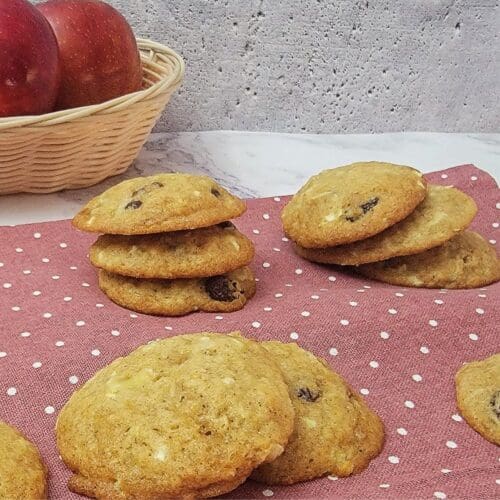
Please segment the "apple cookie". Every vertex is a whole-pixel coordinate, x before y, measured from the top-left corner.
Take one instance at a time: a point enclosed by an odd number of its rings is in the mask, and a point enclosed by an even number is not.
[[[271,461],[281,454],[293,430],[294,412],[280,369],[262,346],[233,332],[232,334],[202,333],[184,335],[150,342],[104,368],[73,394],[60,413],[56,425],[57,445],[63,460],[73,473],[68,486],[74,492],[98,498],[198,498],[219,495],[234,489],[246,479],[254,468],[267,461]]]
[[[277,341],[262,342],[262,345],[279,365],[285,378],[296,416],[294,432],[283,454],[274,461],[260,466],[252,475],[253,479],[270,484],[290,484],[308,480],[328,474],[347,476],[361,471],[380,453],[384,440],[383,424],[377,415],[371,411],[361,397],[353,391],[341,377],[330,369],[327,363],[292,343],[285,344]]]
[[[99,285],[102,291],[114,302],[121,306],[141,313],[168,316],[181,316],[195,311],[216,312],[232,312],[243,308],[246,303],[255,293],[256,288],[254,275],[247,266],[225,274],[203,278],[166,280],[156,279],[140,279],[123,276],[99,270]]]
[[[455,379],[457,404],[461,413],[469,425],[486,439],[497,445],[500,445],[500,352],[486,359],[465,364],[457,373]]]
[[[421,173],[410,167],[378,162],[363,162],[323,171],[313,177],[303,186],[282,211],[282,220],[285,233],[300,246],[307,248],[321,248],[344,244],[364,239],[379,233],[408,216],[426,196],[426,182]]]
[[[166,173],[153,176],[130,179],[117,184],[91,200],[87,204],[73,219],[74,226],[84,231],[113,234],[131,235],[156,233],[190,229],[211,226],[241,215],[246,209],[245,203],[228,192],[209,177],[178,173]]]
[[[126,236],[122,235],[101,235],[90,249],[90,260],[93,265],[109,272],[139,278],[158,278],[169,279],[206,277],[223,274],[249,264],[254,257],[254,247],[252,242],[235,228],[231,222],[224,222],[214,226],[188,231],[180,231],[147,235]]]
[[[415,287],[460,289],[465,288],[474,288],[488,285],[500,279],[500,262],[497,257],[495,250],[484,238],[475,232],[466,231],[456,236],[442,245],[419,254],[402,257],[398,257],[384,261],[359,266],[355,269],[361,274],[367,277],[395,285]]]
[[[47,495],[46,469],[37,448],[17,430],[4,422],[0,421],[0,498],[4,499],[35,500],[45,499]]]

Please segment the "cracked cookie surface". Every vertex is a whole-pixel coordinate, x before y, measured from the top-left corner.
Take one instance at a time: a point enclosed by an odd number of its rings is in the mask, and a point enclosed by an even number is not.
[[[400,222],[369,238],[349,244],[325,248],[311,249],[305,248],[295,245],[294,249],[298,255],[310,261],[328,264],[351,265],[357,265],[385,260],[395,257],[419,253],[442,244],[466,228],[471,222],[477,211],[477,207],[473,199],[464,193],[452,187],[433,185],[428,185],[427,195],[411,214]]]
[[[482,360],[468,363],[461,367],[455,377],[457,405],[461,413],[469,425],[486,439],[500,446],[500,352]]]
[[[426,194],[426,182],[421,173],[410,167],[378,162],[362,162],[323,171],[309,179],[282,211],[282,220],[285,233],[294,241],[304,248],[321,248],[349,243],[373,236],[408,216],[424,198]]]
[[[18,430],[4,422],[0,420],[0,498],[4,499],[35,500],[45,499],[47,494],[46,475],[46,469],[37,448],[21,434]]]
[[[254,255],[254,244],[228,221],[215,226],[187,231],[181,231],[148,235],[125,236],[121,235],[101,235],[91,247],[89,256],[92,264],[109,272],[140,278],[162,278],[167,279],[205,277],[223,274],[249,264]]]
[[[269,341],[261,343],[279,365],[283,373],[295,411],[295,429],[283,454],[274,461],[263,465],[254,471],[251,478],[270,484],[291,484],[330,474],[345,476],[359,472],[365,468],[371,460],[379,454],[383,446],[384,436],[383,424],[377,415],[371,411],[361,397],[352,390],[342,377],[331,370],[325,361],[291,343],[286,344],[276,341]]]
[[[87,204],[73,219],[74,226],[84,231],[126,235],[145,234],[191,229],[210,226],[240,216],[246,209],[245,203],[228,192],[209,177],[177,173],[168,173],[136,178],[121,182],[91,200]]]
[[[243,308],[246,303],[255,294],[256,288],[255,279],[251,269],[246,266],[223,275],[201,278],[165,280],[159,279],[141,279],[123,276],[99,270],[99,285],[101,289],[112,301],[125,308],[147,314],[170,316],[181,316],[195,311],[216,312],[232,312]]]
[[[56,425],[57,445],[63,460],[74,473],[68,484],[72,491],[96,498],[120,499],[196,498],[219,495],[229,491],[241,484],[256,466],[277,456],[282,452],[293,429],[293,408],[279,367],[259,344],[234,332],[230,334],[204,333],[188,334],[151,342],[116,360],[98,372],[73,394],[60,413]]]
[[[355,269],[364,276],[394,285],[429,288],[447,288],[451,289],[474,288],[488,285],[500,279],[500,262],[497,257],[495,249],[480,235],[471,231],[464,231],[442,245],[418,254],[395,258],[384,261],[359,266]]]

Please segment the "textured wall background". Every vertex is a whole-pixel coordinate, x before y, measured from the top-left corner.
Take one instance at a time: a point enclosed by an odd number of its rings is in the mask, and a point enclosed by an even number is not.
[[[500,9],[498,0],[226,0],[108,0],[127,16],[137,35],[151,38],[169,45],[182,54],[187,63],[185,83],[170,105],[157,130],[177,131],[184,130],[238,129],[322,133],[401,131],[408,130],[500,132]]]

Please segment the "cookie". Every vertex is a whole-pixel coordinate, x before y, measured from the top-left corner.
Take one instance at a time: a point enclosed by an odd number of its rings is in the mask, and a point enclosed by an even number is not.
[[[472,198],[455,188],[446,186],[428,185],[427,196],[407,218],[372,237],[349,244],[319,249],[305,248],[294,244],[294,249],[298,255],[310,261],[328,264],[351,265],[357,265],[385,260],[395,257],[420,253],[431,248],[441,245],[466,228],[471,222],[477,211],[477,206]]]
[[[500,352],[486,359],[465,364],[457,373],[455,377],[457,405],[461,413],[469,425],[486,439],[497,445],[500,445]]]
[[[231,222],[225,222],[218,225],[187,231],[128,236],[120,235],[101,235],[90,249],[90,260],[93,265],[113,273],[140,278],[162,278],[167,279],[205,277],[223,274],[249,264],[254,255],[254,247],[251,241],[237,230]]]
[[[167,280],[153,279],[139,279],[118,275],[100,269],[99,276],[99,285],[102,291],[114,302],[121,306],[141,313],[168,316],[181,316],[195,311],[216,312],[231,312],[243,308],[246,303],[255,293],[256,288],[254,275],[249,267],[243,267],[234,271],[221,275],[205,278]]]
[[[63,460],[74,473],[68,484],[72,491],[97,498],[197,498],[222,494],[241,484],[254,468],[264,462],[274,460],[284,449],[294,426],[294,411],[281,372],[263,347],[235,332],[231,334],[202,333],[182,335],[149,343],[105,367],[74,393],[59,414],[56,427],[57,445]]]
[[[37,448],[18,431],[4,422],[0,421],[0,498],[8,500],[38,500],[47,498],[46,469]]]
[[[314,176],[303,186],[282,211],[283,230],[294,241],[304,248],[321,248],[354,242],[377,234],[408,216],[426,196],[426,182],[421,173],[410,167],[378,162],[367,162],[353,164],[329,170],[325,170]]]
[[[358,266],[356,270],[362,275],[377,280],[396,285],[413,287],[458,289],[463,288],[474,288],[488,285],[500,279],[500,263],[496,255],[495,249],[478,234],[466,230],[440,246],[415,255],[395,258],[380,262]]]
[[[384,436],[383,424],[377,415],[371,411],[361,397],[353,391],[341,377],[330,369],[327,363],[292,343],[286,344],[275,341],[261,343],[280,367],[285,379],[296,415],[294,432],[283,454],[274,461],[261,466],[251,475],[253,479],[270,484],[289,484],[308,480],[328,474],[346,476],[359,472],[365,468],[371,460],[379,454],[383,446]]]
[[[73,219],[74,226],[84,231],[126,235],[145,234],[191,229],[210,226],[240,216],[246,209],[245,203],[228,192],[209,177],[178,173],[167,173],[148,177],[140,177],[121,182],[90,201]]]

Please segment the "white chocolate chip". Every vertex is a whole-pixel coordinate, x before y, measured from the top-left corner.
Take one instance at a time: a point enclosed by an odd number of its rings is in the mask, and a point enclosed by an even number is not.
[[[204,337],[200,337],[199,341],[198,341],[202,348],[208,348],[213,346],[214,344],[211,338],[207,336],[202,336]]]
[[[317,422],[314,420],[306,417],[302,417],[302,419],[305,423],[307,427],[312,429],[317,427]]]
[[[155,375],[155,371],[151,367],[146,367],[136,372],[131,376],[123,377],[125,376],[116,376],[116,372],[113,373],[106,383],[107,392],[106,393],[106,397],[114,400],[118,399],[118,396],[125,391],[130,390],[134,390],[138,388],[143,387],[151,383]]]
[[[423,285],[423,281],[418,278],[414,275],[413,276],[409,276],[408,278],[411,284],[415,286],[419,286]]]
[[[325,222],[331,222],[341,217],[343,212],[342,211],[341,209],[336,212],[333,212],[325,216],[324,219]]]
[[[270,462],[272,461],[282,454],[284,450],[284,447],[280,445],[276,444],[274,444],[270,450],[268,455],[266,461]]]
[[[156,460],[163,461],[165,461],[166,458],[168,453],[167,448],[164,446],[160,446],[155,452],[153,456]]]

